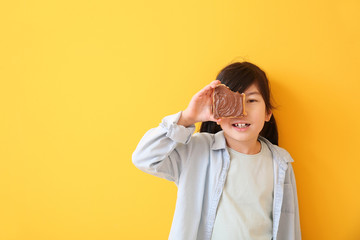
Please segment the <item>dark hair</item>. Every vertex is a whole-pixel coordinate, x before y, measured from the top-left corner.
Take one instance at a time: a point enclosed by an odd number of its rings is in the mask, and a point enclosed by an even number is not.
[[[256,85],[265,102],[266,109],[268,112],[275,108],[270,101],[271,96],[270,91],[269,82],[264,71],[263,71],[257,66],[251,63],[247,62],[236,62],[227,66],[221,70],[216,79],[219,80],[233,91],[242,93],[249,87],[253,84],[257,84]],[[277,125],[273,114],[268,122],[265,122],[264,126],[259,135],[264,137],[274,144],[278,145],[278,136]],[[214,122],[210,121],[201,123],[200,132],[216,133],[222,130],[221,127]]]

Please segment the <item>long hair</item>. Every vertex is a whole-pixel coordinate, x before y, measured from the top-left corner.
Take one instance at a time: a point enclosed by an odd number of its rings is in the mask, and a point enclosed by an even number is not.
[[[233,91],[242,93],[249,87],[253,84],[257,84],[256,85],[265,102],[266,111],[270,112],[274,107],[271,102],[270,98],[271,98],[269,82],[264,71],[263,71],[257,66],[251,63],[247,62],[236,62],[227,66],[220,71],[216,79],[219,80]],[[278,145],[278,134],[277,125],[273,114],[268,122],[265,122],[264,126],[259,135],[264,137],[269,140],[272,144]],[[214,122],[210,121],[201,123],[200,132],[216,133],[222,130],[221,127]]]

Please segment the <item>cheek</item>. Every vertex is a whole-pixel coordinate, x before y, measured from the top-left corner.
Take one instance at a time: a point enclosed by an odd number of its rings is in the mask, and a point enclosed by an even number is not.
[[[248,117],[255,118],[259,120],[264,120],[267,116],[267,112],[265,108],[265,106],[257,106],[255,109],[255,107],[251,109],[247,109]]]

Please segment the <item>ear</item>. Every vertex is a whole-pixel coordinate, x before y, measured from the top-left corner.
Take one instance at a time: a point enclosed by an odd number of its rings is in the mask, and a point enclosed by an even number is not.
[[[266,111],[265,121],[267,122],[271,120],[270,119],[272,115],[272,111],[270,109],[267,113]]]

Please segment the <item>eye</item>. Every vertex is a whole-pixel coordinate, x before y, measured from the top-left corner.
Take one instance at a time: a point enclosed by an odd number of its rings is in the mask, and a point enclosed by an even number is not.
[[[258,101],[255,99],[249,99],[247,102],[251,103],[256,102]]]

